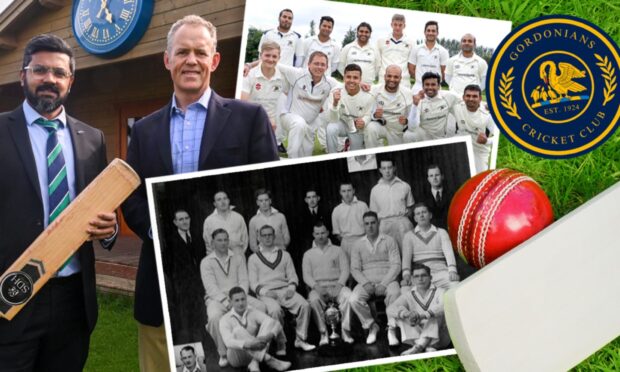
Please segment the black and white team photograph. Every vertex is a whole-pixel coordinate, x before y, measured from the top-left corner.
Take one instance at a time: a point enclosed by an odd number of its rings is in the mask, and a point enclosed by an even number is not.
[[[446,139],[210,171],[149,179],[147,185],[169,345],[172,366],[180,370],[203,363],[209,370],[238,371],[317,369],[327,370],[368,363],[420,358],[454,353],[443,315],[443,293],[474,272],[454,251],[446,230],[446,217],[452,195],[475,171],[474,150],[469,136]]]

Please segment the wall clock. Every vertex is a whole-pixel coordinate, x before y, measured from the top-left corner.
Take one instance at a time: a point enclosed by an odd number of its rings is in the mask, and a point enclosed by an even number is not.
[[[154,0],[74,0],[72,12],[72,26],[74,34],[80,46],[90,53],[101,57],[110,58],[119,56],[129,51],[141,39],[149,25],[153,12]]]

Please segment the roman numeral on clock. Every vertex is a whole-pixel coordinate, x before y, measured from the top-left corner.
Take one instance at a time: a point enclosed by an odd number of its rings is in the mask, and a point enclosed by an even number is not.
[[[123,9],[121,12],[119,17],[127,22],[131,19],[132,13],[132,12],[126,9]]]

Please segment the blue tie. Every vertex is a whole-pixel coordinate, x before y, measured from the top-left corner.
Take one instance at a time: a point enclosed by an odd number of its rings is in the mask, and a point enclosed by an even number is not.
[[[48,197],[49,203],[49,224],[70,204],[70,197],[68,184],[66,167],[61,145],[58,140],[56,133],[59,127],[59,122],[56,120],[47,120],[40,118],[34,122],[44,128],[48,131],[47,148]]]

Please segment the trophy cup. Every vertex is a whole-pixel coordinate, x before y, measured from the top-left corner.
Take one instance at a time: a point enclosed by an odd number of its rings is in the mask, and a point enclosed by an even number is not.
[[[338,304],[334,301],[329,301],[324,313],[325,324],[327,325],[329,334],[329,343],[319,347],[319,354],[323,356],[341,356],[350,345],[343,342],[337,330],[341,320],[340,310],[338,308]]]

